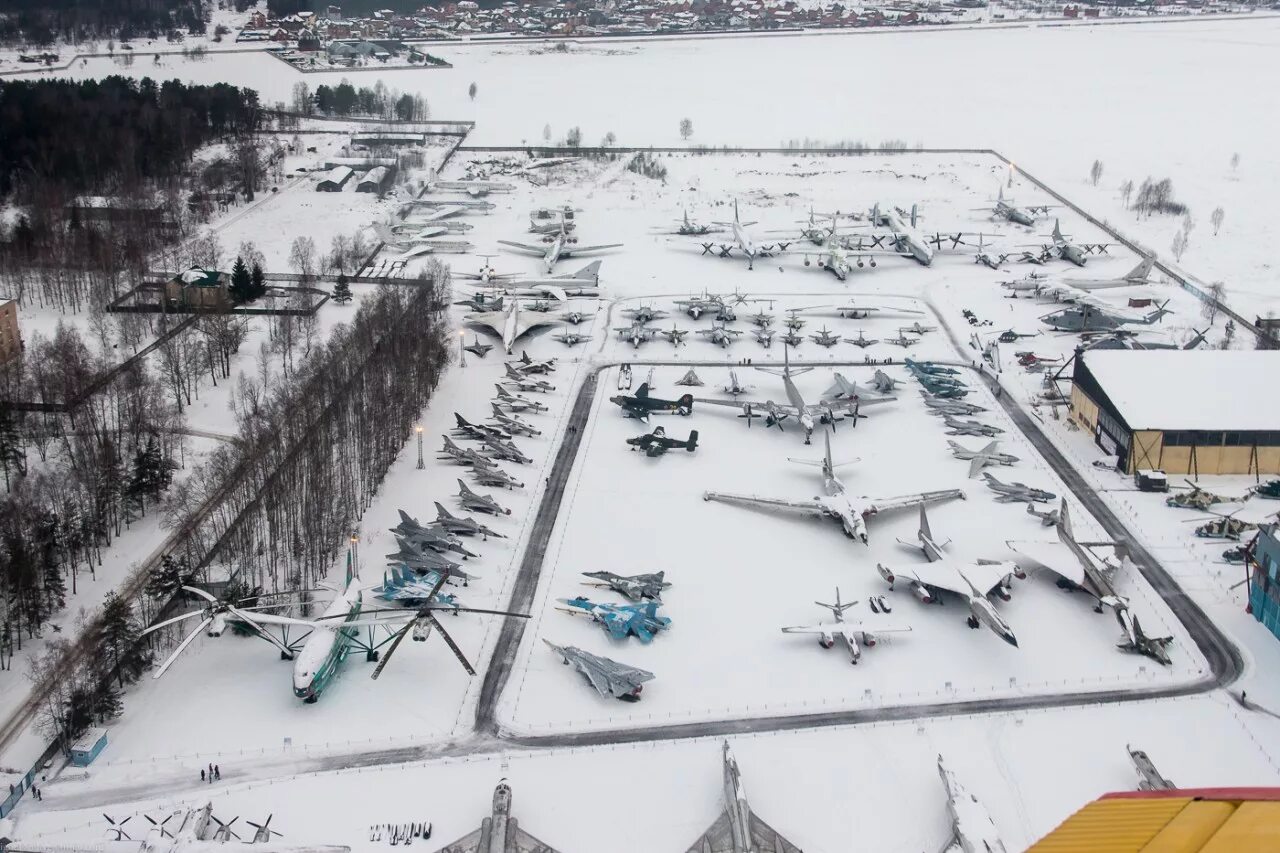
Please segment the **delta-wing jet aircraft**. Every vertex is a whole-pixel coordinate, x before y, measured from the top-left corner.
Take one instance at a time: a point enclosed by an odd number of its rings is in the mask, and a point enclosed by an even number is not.
[[[739,767],[731,752],[727,740],[723,744],[723,785],[725,804],[724,810],[708,830],[688,849],[687,853],[776,853],[801,853],[800,849],[782,836],[752,811],[743,788]]]
[[[1116,542],[1079,542],[1074,535],[1067,503],[1063,498],[1055,526],[1058,542],[1033,542],[1010,540],[1007,544],[1012,550],[1053,571],[1067,588],[1083,590],[1095,599],[1095,612],[1102,613],[1104,606],[1112,609],[1123,632],[1118,648],[1145,655],[1163,664],[1171,663],[1167,648],[1173,637],[1150,637],[1145,634],[1136,615],[1130,612],[1128,599],[1117,593],[1112,581],[1115,567],[1095,556],[1089,549],[1093,547],[1116,547]],[[1127,559],[1121,558],[1121,565],[1129,564]]]
[[[543,313],[522,311],[519,300],[513,298],[503,310],[499,310],[466,314],[462,320],[489,330],[501,339],[503,347],[507,354],[511,354],[515,342],[534,328],[558,323],[560,321]]]
[[[562,223],[559,230],[548,245],[534,245],[499,239],[500,244],[528,253],[541,256],[544,271],[550,275],[559,261],[564,258],[616,248],[620,248],[623,244],[605,244],[589,246],[581,246],[576,243],[576,239],[569,234]]]
[[[846,603],[841,602],[839,589],[837,587],[835,604],[814,601],[817,605],[831,611],[834,621],[807,626],[782,627],[782,633],[818,635],[820,644],[825,650],[834,647],[836,637],[840,637],[844,642],[851,656],[851,664],[859,664],[863,646],[870,648],[876,644],[878,634],[911,631],[910,626],[880,620],[864,622],[860,621],[845,622],[844,612],[856,605],[857,600]]]
[[[957,595],[966,601],[969,611],[967,623],[972,630],[985,626],[1010,645],[1018,647],[1016,635],[988,598],[988,594],[993,591],[1006,602],[1011,596],[1010,588],[1013,576],[1026,577],[1016,563],[980,560],[971,562],[954,561],[947,558],[942,549],[946,543],[939,544],[933,538],[924,505],[920,506],[918,545],[928,561],[923,564],[886,565],[877,562],[877,571],[889,582],[891,590],[898,579],[906,580],[914,594],[926,605],[938,601],[939,591]]]
[[[957,850],[961,853],[1007,853],[989,813],[975,797],[965,789],[952,772],[946,768],[942,757],[938,755],[938,769],[947,794],[947,807],[952,826],[953,835],[947,853]]]
[[[956,489],[933,491],[887,498],[876,498],[853,495],[835,473],[837,468],[846,463],[834,463],[831,456],[830,433],[826,432],[824,436],[826,444],[823,460],[790,460],[803,464],[819,466],[821,470],[825,495],[809,499],[783,499],[731,493],[705,492],[704,499],[755,508],[777,509],[803,513],[822,518],[829,518],[838,522],[846,535],[867,544],[868,540],[867,521],[880,513],[938,501],[964,497],[964,493]]]

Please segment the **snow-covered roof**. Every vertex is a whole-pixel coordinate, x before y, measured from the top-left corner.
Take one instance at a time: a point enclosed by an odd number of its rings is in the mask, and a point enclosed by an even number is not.
[[[106,734],[106,729],[99,727],[90,727],[71,746],[71,751],[82,752],[86,752],[91,751],[100,739]]]
[[[1080,357],[1131,430],[1280,431],[1280,397],[1270,383],[1280,365],[1280,351],[1230,350],[1089,350]]]

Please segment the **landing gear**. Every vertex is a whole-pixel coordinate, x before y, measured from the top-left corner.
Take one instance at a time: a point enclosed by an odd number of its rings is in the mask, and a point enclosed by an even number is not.
[[[375,663],[379,661],[380,653],[376,650],[370,650],[366,652],[366,662],[371,663]]]
[[[978,629],[980,626],[978,620],[972,615],[968,617],[967,622],[968,626],[972,629]]]

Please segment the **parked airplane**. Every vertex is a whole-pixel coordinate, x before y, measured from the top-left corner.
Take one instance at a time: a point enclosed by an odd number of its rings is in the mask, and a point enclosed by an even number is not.
[[[918,375],[917,379],[924,386],[921,393],[926,393],[936,398],[953,400],[967,396],[970,392],[968,388],[954,381],[948,381],[943,377],[932,377],[928,375]]]
[[[947,806],[953,829],[952,849],[957,848],[964,853],[1006,853],[1006,848],[1000,839],[995,826],[988,813],[978,800],[962,786],[951,771],[945,767],[943,757],[938,755],[938,769],[946,791],[948,800]]]
[[[849,274],[856,268],[861,269],[868,266],[874,269],[877,265],[876,256],[884,256],[913,257],[909,252],[871,248],[863,245],[860,238],[855,243],[844,239],[830,239],[826,241],[825,251],[815,252],[813,264],[821,270],[831,272],[838,281],[845,282]],[[810,257],[807,253],[804,258],[804,266],[810,266]]]
[[[825,455],[822,461],[792,460],[804,464],[820,466],[825,495],[811,499],[788,500],[730,493],[704,492],[704,500],[712,500],[754,508],[779,509],[795,511],[823,518],[830,518],[839,522],[845,534],[866,544],[868,540],[867,520],[880,513],[942,500],[965,497],[961,490],[951,489],[919,493],[887,498],[876,498],[852,495],[835,473],[838,466],[848,463],[835,464],[832,460],[829,431],[825,437]]]
[[[533,460],[521,452],[513,442],[492,436],[480,439],[488,452],[498,459],[521,464],[530,464]]]
[[[1015,299],[1018,294],[1025,293],[1037,294],[1051,281],[1047,274],[1033,272],[1021,279],[1000,281],[1001,288],[1012,292]]]
[[[541,256],[544,270],[548,275],[552,272],[559,260],[578,255],[622,247],[622,244],[605,244],[590,246],[578,246],[575,238],[571,238],[562,221],[557,234],[549,245],[541,246],[526,244],[513,241],[499,240],[498,243],[522,251]]]
[[[510,192],[515,189],[514,184],[484,180],[442,180],[428,179],[427,184],[428,191],[433,192],[439,190],[463,192],[474,198],[482,197],[494,192],[501,193]]]
[[[488,296],[496,295],[512,297],[552,299],[563,303],[571,297],[595,297],[599,295],[599,276],[603,261],[597,259],[574,272],[545,277],[529,276],[518,273],[500,274],[504,277],[488,289]],[[456,274],[466,278],[474,274]],[[486,271],[482,267],[481,276]],[[499,275],[491,272],[493,276]]]
[[[390,532],[416,546],[424,546],[443,553],[452,552],[459,554],[464,558],[480,556],[462,545],[453,533],[435,526],[421,524],[402,510],[398,510],[401,521]]]
[[[809,334],[810,340],[819,345],[828,348],[832,347],[841,342],[841,335],[830,332],[824,325],[820,332]]]
[[[595,603],[582,596],[569,599],[558,599],[567,608],[556,608],[563,612],[587,617],[599,624],[613,639],[622,640],[634,635],[644,644],[650,643],[656,634],[667,628],[671,622],[670,618],[657,615],[658,602],[621,605],[606,603]]]
[[[676,229],[660,231],[653,233],[680,236],[698,236],[722,232],[724,227],[714,224],[705,224],[690,219],[687,209],[682,209],[682,219],[676,221]]]
[[[1155,264],[1154,256],[1145,256],[1136,267],[1126,274],[1118,278],[1091,279],[1069,278],[1064,278],[1061,284],[1084,291],[1150,285],[1149,276]]]
[[[505,411],[495,401],[491,405],[492,411],[492,419],[497,422],[497,426],[513,434],[519,434],[531,437],[541,436],[541,431],[528,422],[511,413]]]
[[[472,491],[462,480],[458,479],[459,491],[457,496],[462,506],[467,509],[497,515],[510,515],[512,510],[501,507],[490,495],[480,495]]]
[[[918,544],[928,563],[894,566],[877,563],[877,570],[893,589],[896,579],[903,578],[908,582],[913,593],[925,604],[937,602],[939,592],[953,593],[966,600],[969,611],[967,623],[972,630],[985,626],[1010,645],[1018,647],[1016,635],[987,597],[993,590],[1003,601],[1011,598],[1012,577],[1025,578],[1024,572],[1012,561],[988,561],[958,562],[947,559],[941,548],[947,543],[938,544],[932,535],[925,509],[921,504],[918,537]]]
[[[1050,237],[1053,242],[1041,245],[1042,253],[1051,257],[1055,255],[1060,258],[1082,267],[1087,263],[1088,256],[1092,254],[1106,254],[1111,243],[1098,243],[1076,244],[1062,234],[1060,227],[1060,221],[1055,221],[1055,227]]]
[[[665,455],[668,450],[679,448],[693,453],[697,448],[698,436],[698,430],[691,430],[688,439],[682,440],[675,438],[667,437],[664,428],[660,426],[647,434],[626,439],[626,443],[631,446],[633,450],[642,450],[650,459]]]
[[[524,483],[516,480],[509,474],[503,470],[495,467],[491,468],[475,467],[470,472],[477,485],[502,487],[510,489],[524,487]]]
[[[1160,304],[1156,310],[1145,315],[1135,315],[1117,308],[1113,308],[1094,301],[1087,301],[1064,308],[1041,317],[1041,322],[1056,331],[1077,332],[1109,332],[1136,325],[1152,325],[1166,315],[1173,313],[1165,307],[1167,302]]]
[[[1145,751],[1126,745],[1126,749],[1139,777],[1138,789],[1144,791],[1156,791],[1173,790],[1178,787],[1171,781],[1161,775]]]
[[[907,335],[902,328],[896,337],[888,337],[882,340],[884,343],[903,347],[904,348],[909,348],[919,343],[919,339]]]
[[[651,600],[661,602],[661,592],[670,587],[670,583],[664,580],[665,572],[625,576],[606,571],[584,572],[586,576],[601,582],[587,585],[610,589],[621,594],[631,601]]]
[[[434,571],[421,575],[401,566],[384,572],[382,586],[373,588],[373,593],[379,598],[385,601],[416,606],[424,601],[431,600],[448,605],[459,604],[456,596],[436,590],[441,574]]]
[[[880,369],[875,369],[870,386],[875,392],[886,395],[892,393],[900,383],[899,380],[890,376]]]
[[[661,330],[657,333],[663,336],[676,347],[684,343],[689,331],[675,327],[673,323],[672,329],[668,330]]]
[[[879,343],[879,339],[866,339],[864,330],[859,329],[857,338],[845,338],[845,341],[858,347],[864,349],[877,343]]]
[[[1171,663],[1166,647],[1172,643],[1172,637],[1150,637],[1145,634],[1136,615],[1131,613],[1128,599],[1118,594],[1110,577],[1115,570],[1086,549],[1093,547],[1118,547],[1116,542],[1080,542],[1075,538],[1065,497],[1060,505],[1058,521],[1054,526],[1058,542],[1029,542],[1012,540],[1006,543],[1012,550],[1046,567],[1058,575],[1067,588],[1083,590],[1095,599],[1094,612],[1102,613],[1104,606],[1112,609],[1122,630],[1121,649],[1142,654],[1166,665]],[[1122,557],[1122,565],[1129,562]]]
[[[1015,204],[1012,199],[1006,200],[1003,195],[1003,186],[998,190],[998,196],[993,208],[979,208],[973,210],[988,210],[993,218],[1001,218],[1013,223],[1026,226],[1033,226],[1039,216],[1045,216],[1053,205],[1043,205],[1022,207]]]
[[[636,318],[629,327],[614,327],[614,331],[619,332],[619,338],[630,342],[633,347],[637,349],[643,344],[648,342],[660,333],[659,329],[645,325],[645,321]]]
[[[796,329],[792,328],[787,333],[782,336],[781,340],[787,348],[795,348],[801,345],[805,339]]]
[[[971,479],[981,472],[982,468],[991,465],[1001,465],[1010,466],[1019,461],[1018,457],[998,451],[999,440],[994,440],[979,450],[971,450],[956,442],[948,440],[948,444],[955,458],[970,462],[968,475]]]
[[[531,411],[535,413],[547,412],[548,407],[540,402],[512,393],[499,384],[495,384],[496,394],[494,400],[497,405],[505,406],[509,411]]]
[[[467,314],[463,318],[464,322],[481,326],[490,330],[502,340],[503,347],[507,354],[511,354],[515,341],[537,327],[553,324],[560,321],[541,313],[530,313],[522,312],[519,300],[512,299],[504,309]]]
[[[933,375],[948,375],[957,376],[961,374],[959,370],[949,366],[931,361],[917,361],[907,358],[904,362],[908,369],[917,374],[923,373]]]
[[[573,646],[557,646],[544,638],[544,642],[555,653],[561,657],[565,665],[571,665],[586,678],[589,684],[602,696],[610,695],[624,701],[638,701],[643,688],[643,684],[655,678],[654,674],[646,670],[621,663],[606,657],[596,655]],[[483,848],[480,853],[488,853]]]
[[[213,853],[223,851],[232,833],[228,829],[235,819],[224,824],[213,815],[211,802],[201,807],[175,812],[160,822],[147,817],[152,824],[143,838],[134,841],[122,827],[131,817],[117,822],[105,815],[116,837],[103,840],[71,843],[36,840],[29,842],[18,839],[6,842],[6,850],[16,853]],[[254,853],[350,853],[350,846],[281,844],[270,840],[270,834],[280,834],[270,829],[264,839],[259,832],[254,839]],[[165,826],[176,818],[176,828],[171,830]]]
[[[493,460],[483,452],[468,448],[464,449],[455,444],[447,435],[442,435],[444,445],[438,454],[437,458],[443,460],[449,460],[461,465],[471,465],[485,468],[494,466]]]
[[[651,413],[671,413],[687,416],[692,414],[694,399],[691,394],[685,394],[676,400],[667,400],[649,396],[649,383],[643,383],[634,396],[616,395],[610,398],[610,402],[620,406],[625,417],[633,417],[647,422]]]
[[[461,570],[460,564],[451,560],[432,548],[410,542],[402,537],[396,536],[398,548],[396,552],[385,555],[388,566],[405,566],[411,569],[422,572],[434,571],[447,576],[454,576],[467,582],[474,577]]]
[[[771,328],[759,328],[752,330],[752,334],[761,345],[766,348],[770,348],[773,338],[775,334],[775,330]],[[794,336],[790,334],[785,337],[788,339]]]
[[[936,330],[938,326],[924,326],[917,321],[906,327],[901,327],[899,331],[903,333],[908,333],[920,336]]]
[[[992,474],[984,472],[983,477],[991,490],[997,493],[996,502],[1046,502],[1054,500],[1056,496],[1051,492],[1037,488],[1027,486],[1021,482],[1003,483]]]
[[[1029,502],[1025,504],[1025,508],[1028,514],[1040,520],[1042,526],[1048,527],[1057,525],[1059,521],[1060,515],[1059,509],[1055,508],[1054,509],[1040,510],[1036,508],[1034,503]]]
[[[860,416],[861,405],[871,405],[889,401],[882,399],[825,402],[807,405],[793,381],[793,377],[809,371],[814,368],[803,368],[792,370],[789,366],[789,350],[784,350],[784,367],[782,371],[762,367],[756,369],[782,377],[788,404],[778,404],[770,400],[762,402],[748,402],[702,399],[702,403],[743,409],[740,417],[747,419],[749,426],[752,419],[763,416],[756,410],[764,409],[765,426],[777,426],[782,431],[782,422],[788,418],[794,418],[804,431],[806,444],[811,443],[811,436],[818,423],[833,425],[847,416],[855,419]]]
[[[881,393],[878,389],[868,388],[860,388],[856,382],[847,379],[841,373],[835,372],[833,378],[833,384],[822,393],[822,397],[841,400],[865,399],[881,399]],[[896,399],[895,397],[886,397],[885,400]]]
[[[765,328],[769,326],[774,322],[775,315],[761,311],[750,316],[751,322],[758,327]]]
[[[724,810],[710,827],[689,849],[690,853],[778,853],[802,853],[798,847],[786,839],[754,813],[749,804],[742,783],[739,767],[730,750],[728,742],[724,740],[722,749],[723,769]]]
[[[710,329],[697,330],[697,334],[705,336],[710,343],[726,348],[733,343],[736,337],[742,334],[741,331],[730,329],[725,326],[723,322],[715,323]]]
[[[510,434],[499,427],[483,424],[473,424],[456,412],[455,413],[456,426],[452,430],[453,434],[464,440],[481,441],[492,438],[510,439]],[[449,453],[448,446],[440,452]]]
[[[936,252],[942,250],[945,242],[951,242],[950,248],[957,248],[964,243],[963,237],[975,236],[982,240],[991,235],[967,232],[937,233],[928,238],[917,229],[919,216],[917,206],[913,205],[909,215],[899,208],[886,206],[882,207],[878,202],[869,213],[869,220],[873,226],[889,229],[890,235],[872,235],[870,248],[884,248],[886,239],[896,253],[913,259],[926,267],[931,264]]]
[[[543,393],[555,390],[555,386],[544,380],[533,378],[518,370],[509,363],[505,366],[506,376],[502,381],[514,386],[521,391],[538,391]]]
[[[735,248],[748,259],[748,269],[753,269],[754,260],[758,257],[771,257],[774,253],[785,252],[792,241],[779,241],[772,243],[757,244],[746,229],[755,222],[742,222],[739,217],[738,202],[734,200],[734,217],[732,222],[718,222],[714,224],[728,227],[732,234],[732,241],[723,242],[717,241],[702,242],[704,255],[716,252],[720,258],[729,258]]]
[[[491,344],[484,344],[480,342],[477,336],[473,344],[464,346],[464,350],[473,354],[480,358],[484,358],[491,349],[495,346]]]
[[[819,644],[827,650],[835,645],[835,637],[839,636],[845,643],[851,656],[851,663],[855,665],[860,661],[862,646],[870,647],[876,644],[878,634],[911,631],[910,626],[901,625],[885,622],[845,622],[844,612],[857,604],[857,600],[846,603],[841,602],[839,588],[837,587],[835,604],[816,602],[819,606],[830,610],[834,618],[834,622],[803,626],[785,627],[781,629],[783,633],[806,634],[815,634],[819,636]]]
[[[944,423],[948,427],[946,435],[961,435],[987,437],[991,437],[1005,432],[1000,428],[979,422],[975,420],[958,420],[948,413],[943,413]]]
[[[505,535],[493,530],[471,518],[466,518],[455,516],[448,512],[438,501],[434,503],[438,513],[437,518],[432,524],[450,533],[462,535],[479,535],[486,540],[491,536],[498,538],[506,538]]]
[[[653,322],[667,317],[669,313],[663,310],[655,308],[650,305],[641,305],[634,308],[627,308],[620,311],[621,315],[630,318],[633,322],[646,323]]]
[[[592,336],[580,334],[573,332],[567,332],[551,336],[556,340],[570,346],[574,346],[578,344],[588,342],[592,340]]]
[[[754,388],[754,386],[745,386],[741,384],[735,369],[731,367],[729,370],[729,382],[721,389],[726,393],[736,397]]]
[[[556,853],[556,849],[545,844],[520,827],[516,818],[511,816],[512,794],[510,787],[504,778],[495,788],[491,815],[482,819],[480,828],[445,846],[439,853]]]

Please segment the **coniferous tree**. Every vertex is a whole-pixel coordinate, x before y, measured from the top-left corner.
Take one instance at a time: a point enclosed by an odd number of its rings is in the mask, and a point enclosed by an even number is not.
[[[243,259],[238,255],[232,269],[229,294],[234,304],[242,304],[250,301],[254,298],[252,276]]]
[[[11,487],[11,479],[19,479],[26,474],[26,456],[21,432],[18,428],[12,410],[7,406],[0,406],[0,467],[3,467],[7,492]]]
[[[264,273],[260,265],[256,263],[252,266],[251,275],[251,291],[252,295],[251,299],[256,299],[265,295],[267,290],[266,286]]]
[[[111,685],[110,681],[104,680],[94,691],[92,695],[92,714],[96,723],[101,724],[119,717],[123,710],[123,705],[120,695]]]
[[[140,628],[134,618],[132,606],[111,591],[105,598],[102,615],[102,630],[99,640],[99,648],[105,659],[102,664],[115,670],[118,684],[121,688],[137,679],[151,661],[139,642]]]
[[[165,555],[160,564],[152,573],[146,585],[146,594],[155,600],[165,601],[182,592],[181,587],[193,583],[195,579],[194,573],[184,557],[175,558],[171,555]]]
[[[332,296],[333,301],[343,305],[347,304],[352,300],[353,296],[345,273],[339,273]]]

